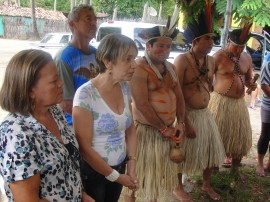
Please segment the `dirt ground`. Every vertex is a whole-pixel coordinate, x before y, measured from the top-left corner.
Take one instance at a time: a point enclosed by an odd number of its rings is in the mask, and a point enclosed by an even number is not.
[[[14,40],[4,39],[0,38],[0,86],[2,85],[5,69],[8,62],[13,55],[19,51],[28,48],[28,44],[34,41]],[[255,166],[257,161],[257,154],[256,147],[257,143],[260,133],[261,127],[260,108],[260,104],[257,104],[254,110],[249,108],[250,119],[252,128],[253,144],[249,154],[245,157],[244,158],[242,162],[243,165],[251,165]],[[0,109],[0,121],[3,119],[6,114],[6,112]],[[3,185],[0,178],[0,187],[2,191],[3,189]],[[250,99],[248,96],[247,101],[247,106]]]

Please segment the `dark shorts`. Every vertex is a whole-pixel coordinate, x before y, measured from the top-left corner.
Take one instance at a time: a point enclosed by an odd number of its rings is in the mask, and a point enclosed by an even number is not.
[[[82,161],[81,164],[81,172],[82,180],[85,192],[93,198],[94,198],[96,202],[117,202],[119,199],[122,189],[122,185],[116,182],[112,182],[108,181],[105,177],[96,171],[89,165],[84,161]],[[113,169],[117,170],[120,174],[124,174],[125,173],[126,165],[126,160],[125,160],[119,165],[115,166],[111,166]]]

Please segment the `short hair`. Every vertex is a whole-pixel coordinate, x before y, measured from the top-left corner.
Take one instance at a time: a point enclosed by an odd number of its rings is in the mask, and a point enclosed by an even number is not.
[[[5,110],[12,113],[19,113],[23,115],[26,115],[30,113],[33,107],[33,101],[30,96],[31,88],[35,85],[39,78],[39,74],[42,68],[51,61],[53,60],[50,54],[41,50],[30,49],[28,50],[24,50],[19,52],[13,56],[7,65],[3,84],[0,91],[0,106]]]
[[[68,24],[70,21],[74,21],[78,22],[80,18],[80,14],[82,10],[87,9],[94,12],[94,8],[92,6],[85,4],[81,4],[77,6],[74,6],[68,15]]]
[[[106,70],[105,64],[104,64],[103,60],[106,59],[110,61],[114,64],[116,64],[117,60],[123,57],[130,49],[132,47],[138,52],[137,46],[136,45],[134,41],[130,38],[121,34],[107,34],[101,41],[97,49],[96,54],[96,61],[99,69],[99,73],[104,73]]]
[[[152,48],[154,44],[157,40],[157,38],[153,38],[155,39],[151,39],[147,42],[151,45]]]

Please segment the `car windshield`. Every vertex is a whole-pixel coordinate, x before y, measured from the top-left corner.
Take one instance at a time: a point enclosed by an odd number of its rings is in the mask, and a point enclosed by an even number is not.
[[[69,35],[65,35],[51,34],[47,34],[41,41],[40,43],[68,43],[69,39]]]
[[[97,41],[99,41],[107,35],[110,34],[121,34],[121,28],[117,27],[100,27],[98,33],[97,37]]]

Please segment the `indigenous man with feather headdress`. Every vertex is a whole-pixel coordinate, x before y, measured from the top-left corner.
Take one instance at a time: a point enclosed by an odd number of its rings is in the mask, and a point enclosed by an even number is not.
[[[243,156],[247,155],[248,152],[252,145],[252,132],[248,110],[244,99],[245,93],[245,86],[254,90],[256,89],[256,83],[252,83],[252,73],[253,67],[252,60],[249,54],[243,51],[249,38],[249,30],[251,26],[251,23],[245,22],[243,28],[232,30],[229,34],[229,41],[227,47],[216,52],[213,56],[215,60],[215,79],[214,88],[209,105],[209,107],[217,124],[223,141],[227,157],[232,156],[232,162],[231,171],[236,172],[237,171]]]
[[[213,57],[207,55],[211,50],[213,46],[213,35],[211,13],[211,4],[207,4],[206,11],[201,13],[198,20],[194,19],[188,24],[184,32],[184,36],[188,42],[192,45],[191,49],[187,52],[176,57],[174,63],[176,67],[176,71],[181,86],[185,101],[186,109],[185,115],[186,135],[183,142],[183,146],[185,153],[185,161],[180,163],[179,184],[179,189],[174,190],[174,195],[181,201],[192,201],[191,197],[184,191],[181,179],[183,173],[187,175],[203,174],[203,181],[202,190],[206,192],[212,200],[220,200],[220,195],[214,191],[210,183],[212,169],[221,165],[225,156],[225,153],[222,141],[217,127],[209,109],[207,108],[209,102],[215,66]]]
[[[146,40],[145,56],[136,60],[137,67],[130,83],[132,99],[133,114],[137,131],[137,173],[140,184],[140,189],[136,195],[144,201],[155,201],[167,191],[171,192],[176,187],[178,182],[177,177],[177,164],[171,161],[169,157],[170,149],[174,142],[179,142],[180,138],[176,136],[176,131],[180,131],[180,134],[184,134],[184,102],[182,94],[176,74],[174,70],[174,65],[170,63],[166,60],[168,57],[171,49],[172,41],[178,34],[178,30],[175,29],[176,21],[172,21],[168,20],[167,26],[157,26],[142,30],[139,36]],[[178,122],[174,125],[176,117]]]

